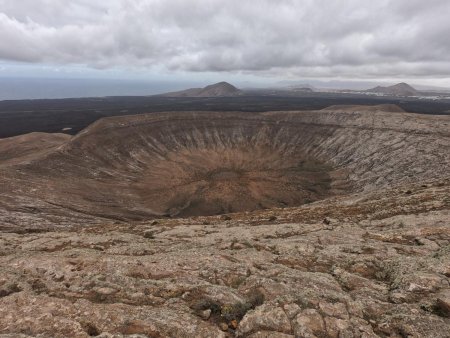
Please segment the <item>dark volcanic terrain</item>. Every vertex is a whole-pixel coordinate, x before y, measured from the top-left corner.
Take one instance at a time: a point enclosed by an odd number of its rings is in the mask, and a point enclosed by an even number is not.
[[[0,337],[237,337],[260,338],[331,337],[450,337],[450,116],[412,114],[395,105],[362,106],[346,105],[306,111],[227,112],[201,111],[153,113],[102,118],[75,135],[36,133],[0,139]]]
[[[134,97],[130,96],[69,99],[35,100],[0,101],[0,139],[34,132],[63,133],[74,135],[102,117],[120,116],[153,112],[190,111],[224,111],[259,112],[280,110],[287,111],[310,110],[319,110],[334,105],[369,105],[396,104],[407,112],[424,114],[441,115],[450,115],[450,100],[430,100],[402,97],[382,97],[354,94],[330,93],[275,92],[260,90],[247,91],[242,95],[231,97],[184,97],[144,96]]]

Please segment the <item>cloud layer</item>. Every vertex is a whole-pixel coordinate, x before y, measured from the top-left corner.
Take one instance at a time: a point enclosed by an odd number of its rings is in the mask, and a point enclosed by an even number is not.
[[[33,63],[79,64],[97,68],[121,67],[191,71],[237,71],[256,74],[288,74],[307,77],[353,77],[366,78],[389,77],[450,77],[450,0],[380,0],[376,1],[346,0],[250,0],[110,0],[96,6],[90,0],[73,0],[69,2],[56,0],[0,0],[0,59]]]

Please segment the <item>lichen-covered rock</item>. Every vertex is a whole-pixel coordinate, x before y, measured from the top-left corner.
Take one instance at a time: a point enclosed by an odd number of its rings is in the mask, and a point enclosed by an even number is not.
[[[317,310],[313,309],[306,309],[296,316],[294,323],[294,331],[296,336],[303,337],[307,337],[324,336],[326,333],[326,329],[324,320],[321,314]]]
[[[284,311],[281,307],[277,307],[273,305],[265,304],[249,312],[245,316],[240,323],[239,326],[238,333],[237,331],[238,336],[244,336],[249,333],[264,330],[279,332],[284,333],[292,333],[291,325],[289,319]]]

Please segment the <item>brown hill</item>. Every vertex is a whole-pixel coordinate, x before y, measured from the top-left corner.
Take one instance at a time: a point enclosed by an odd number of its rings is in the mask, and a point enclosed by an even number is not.
[[[192,88],[185,90],[181,91],[162,94],[162,96],[171,97],[221,97],[241,95],[241,91],[234,86],[226,82],[220,82],[215,84],[209,85],[203,88]]]
[[[418,91],[414,88],[406,83],[400,83],[395,85],[386,87],[378,86],[374,88],[367,90],[366,92],[376,93],[385,94],[383,95],[402,96],[415,96],[419,94],[419,91]]]

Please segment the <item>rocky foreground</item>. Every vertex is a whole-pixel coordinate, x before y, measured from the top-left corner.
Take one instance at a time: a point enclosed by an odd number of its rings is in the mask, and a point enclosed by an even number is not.
[[[30,229],[1,234],[0,242],[0,331],[3,337],[126,337],[399,337],[450,337],[450,180],[442,180],[374,193],[339,197],[302,207],[183,219],[163,219],[141,223],[104,225],[53,231]]]

